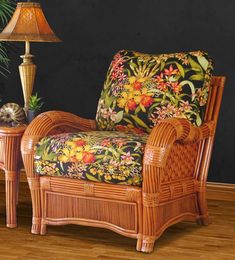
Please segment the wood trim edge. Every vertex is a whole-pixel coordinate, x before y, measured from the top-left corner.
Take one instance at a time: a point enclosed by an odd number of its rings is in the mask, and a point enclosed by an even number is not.
[[[211,182],[207,182],[206,189],[206,195],[207,199],[215,200],[230,201],[235,201],[235,184],[225,183]],[[20,175],[20,182],[24,183],[27,182],[27,178],[24,170],[21,170]],[[5,181],[4,174],[1,170],[0,173],[0,181]]]

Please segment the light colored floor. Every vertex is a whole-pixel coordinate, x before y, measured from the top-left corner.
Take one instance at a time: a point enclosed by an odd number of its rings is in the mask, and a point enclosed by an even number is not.
[[[30,234],[31,216],[31,208],[28,188],[26,183],[21,183],[20,192],[20,200],[18,208],[18,228],[14,229],[7,229],[5,226],[5,204],[4,182],[0,181],[0,260],[7,259],[20,259],[25,260],[30,259],[82,259],[86,260],[93,259],[106,259],[119,260],[140,259],[172,260],[177,259],[181,260],[206,259],[232,260],[235,259],[235,202],[209,200],[209,210],[213,223],[209,226],[199,226],[193,223],[184,223],[178,224],[168,229],[156,243],[154,252],[150,254],[139,253],[135,251],[136,240],[123,237],[108,230],[78,226],[73,225],[60,227],[49,227],[48,232],[46,236],[34,235]]]

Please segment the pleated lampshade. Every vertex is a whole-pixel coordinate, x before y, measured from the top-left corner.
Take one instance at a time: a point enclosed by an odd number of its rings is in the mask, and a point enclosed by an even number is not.
[[[60,40],[55,34],[49,25],[44,15],[39,3],[31,2],[21,2],[18,3],[15,11],[10,21],[4,29],[0,35],[0,41],[20,41],[41,42],[59,42]]]

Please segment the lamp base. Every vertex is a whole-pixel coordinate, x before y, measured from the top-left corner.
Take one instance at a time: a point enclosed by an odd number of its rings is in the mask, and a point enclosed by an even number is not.
[[[25,105],[24,103],[24,108],[26,115],[29,107],[29,103],[30,97],[32,94],[33,87],[36,73],[36,65],[32,62],[32,58],[35,57],[29,53],[29,42],[26,42],[26,51],[25,55],[22,55],[21,58],[23,59],[23,63],[19,66],[19,70],[21,81],[23,91],[24,99]]]

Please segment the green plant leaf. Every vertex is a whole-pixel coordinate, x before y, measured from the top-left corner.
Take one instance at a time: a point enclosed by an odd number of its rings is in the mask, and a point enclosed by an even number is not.
[[[11,0],[0,0],[0,21],[4,27],[6,25],[14,10],[15,5],[15,1]],[[0,74],[5,77],[9,74],[8,65],[9,67],[9,62],[8,55],[6,47],[9,46],[9,43],[3,42],[4,43],[0,43]]]
[[[191,89],[192,97],[192,101],[193,101],[195,97],[196,96],[192,94],[195,94],[195,89],[194,85],[191,81],[185,80],[183,81],[179,84],[183,87],[185,85],[189,85],[190,89]]]
[[[131,60],[129,64],[131,64],[129,65],[135,68],[138,66]]]
[[[60,161],[60,167],[62,170],[63,171],[64,171],[63,162]]]
[[[107,96],[105,99],[105,105],[108,107],[110,107],[112,103],[115,98],[116,97],[111,97]]]
[[[209,63],[207,59],[203,56],[199,56],[198,58],[197,56],[198,61],[204,70],[206,71],[208,67]]]
[[[178,62],[175,62],[176,65],[180,73],[183,78],[185,77],[185,72],[183,66],[182,68],[182,64],[181,66]]]
[[[203,75],[199,74],[197,74],[190,76],[190,78],[188,79],[193,80],[200,81],[204,80],[204,79]]]
[[[129,77],[131,77],[131,73],[129,69],[126,69],[128,76]]]
[[[172,103],[177,104],[177,100],[176,99],[170,92],[166,92],[165,95],[170,99]]]
[[[193,70],[198,72],[202,72],[202,67],[195,61],[191,58],[189,58],[189,62]]]
[[[43,105],[44,104],[41,100],[43,99],[39,97],[38,96],[37,92],[36,94],[31,96],[29,102],[29,110],[35,111],[39,111]]]
[[[117,114],[117,116],[115,122],[115,123],[119,123],[123,118],[123,114],[124,112],[123,111],[119,111]]]
[[[133,124],[132,121],[126,118],[122,119],[129,124]]]
[[[139,104],[139,106],[144,113],[146,112],[146,111],[145,107],[141,104]]]
[[[97,183],[98,179],[91,175],[87,173],[86,172],[86,176],[88,180],[92,181],[96,181]]]
[[[203,123],[202,122],[201,118],[199,114],[197,114],[196,117],[196,122],[197,126],[199,126]]]
[[[147,125],[139,118],[137,116],[131,115],[131,116],[135,121],[138,125],[144,128],[149,129]]]
[[[162,61],[160,67],[161,72],[163,70],[165,66],[165,62]]]
[[[134,113],[137,114],[141,111],[141,110],[140,106],[136,106],[138,107],[136,108]]]

